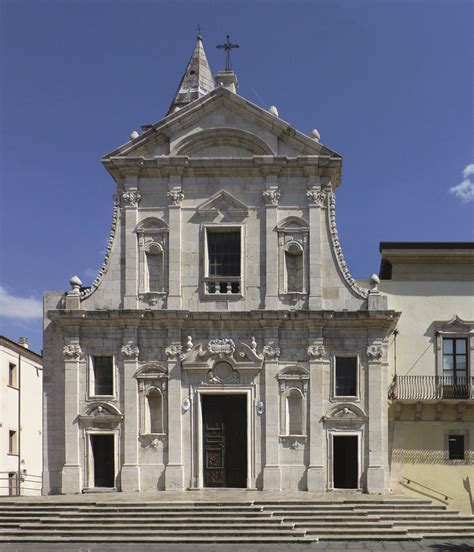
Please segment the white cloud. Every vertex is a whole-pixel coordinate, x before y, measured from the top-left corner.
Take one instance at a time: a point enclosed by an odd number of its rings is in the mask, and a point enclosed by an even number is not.
[[[28,298],[18,297],[9,294],[7,290],[0,285],[0,317],[6,318],[27,320],[28,319],[33,319],[42,318],[42,301],[32,297]]]
[[[472,178],[474,175],[474,163],[466,166],[463,172],[463,179],[460,183],[455,186],[451,187],[449,191],[454,195],[466,203],[470,202],[474,200],[474,179]]]

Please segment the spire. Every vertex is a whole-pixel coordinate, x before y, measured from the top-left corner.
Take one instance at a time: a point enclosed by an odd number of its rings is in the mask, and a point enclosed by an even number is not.
[[[196,47],[190,59],[183,77],[179,85],[176,93],[167,114],[174,112],[176,108],[180,108],[212,91],[215,87],[210,67],[204,50],[202,36],[199,29]]]

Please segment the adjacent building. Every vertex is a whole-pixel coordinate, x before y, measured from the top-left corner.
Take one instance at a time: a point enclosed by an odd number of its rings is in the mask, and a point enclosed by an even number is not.
[[[24,337],[19,339],[18,343],[0,335],[0,495],[41,495],[42,482],[42,356],[28,349],[28,340]]]
[[[383,249],[382,285],[375,274],[366,282],[355,282],[345,262],[336,225],[336,194],[341,181],[342,156],[321,143],[316,129],[307,136],[279,118],[276,108],[262,109],[238,95],[236,74],[229,69],[212,76],[200,37],[166,117],[131,134],[131,140],[101,160],[116,183],[112,228],[104,263],[92,285],[84,288],[79,278],[71,278],[71,291],[45,294],[44,493],[75,493],[102,488],[131,491],[217,487],[322,491],[350,489],[383,494],[399,484],[395,469],[405,465],[406,432],[402,422],[421,407],[403,403],[400,379],[417,360],[419,349],[432,344],[425,325],[444,331],[460,323],[471,332],[469,275],[458,289],[464,300],[427,310],[425,300],[450,301],[436,291],[434,299],[429,295],[438,283],[406,282],[398,262],[402,249]],[[463,408],[452,398],[443,412],[463,410],[463,426],[447,424],[448,439],[464,431],[465,462],[471,462],[467,434],[473,431],[470,359],[464,372]],[[423,375],[439,375],[440,353],[416,365]],[[395,338],[399,344],[396,378],[393,350]],[[448,278],[438,290],[452,290]],[[399,476],[413,476],[404,466]],[[456,351],[456,375],[461,378]],[[442,252],[436,262],[443,265]]]

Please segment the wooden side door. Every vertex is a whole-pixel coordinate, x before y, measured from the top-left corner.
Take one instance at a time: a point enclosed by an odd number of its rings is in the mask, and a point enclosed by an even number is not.
[[[215,405],[208,403],[203,413],[203,419],[204,431],[203,435],[204,443],[203,449],[204,457],[204,485],[207,487],[224,487],[226,483],[225,476],[225,434],[224,417],[222,411]]]

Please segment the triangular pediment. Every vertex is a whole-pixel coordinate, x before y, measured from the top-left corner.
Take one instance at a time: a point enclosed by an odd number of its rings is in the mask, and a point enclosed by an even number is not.
[[[219,87],[154,124],[144,127],[144,132],[105,156],[104,161],[113,157],[142,157],[165,156],[240,157],[267,155],[314,156],[326,156],[340,158],[339,154],[296,129],[279,117],[220,86]],[[217,155],[212,153],[212,146],[218,146]]]
[[[212,196],[207,200],[197,207],[197,212],[201,214],[216,213],[227,214],[244,215],[248,215],[248,206],[225,190],[221,190]]]

